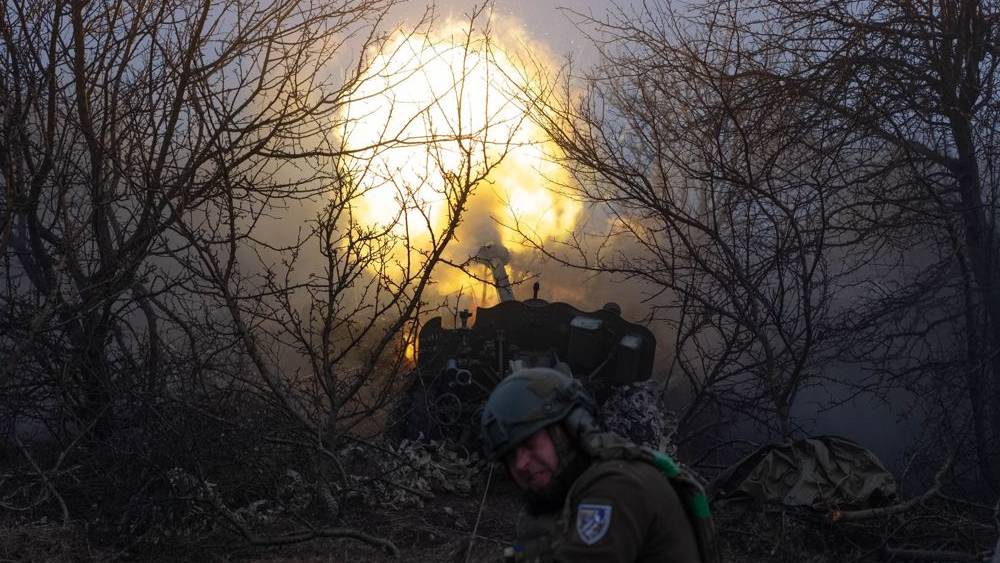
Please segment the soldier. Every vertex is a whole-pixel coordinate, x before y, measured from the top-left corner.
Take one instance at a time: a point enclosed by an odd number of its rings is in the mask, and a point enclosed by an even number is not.
[[[516,546],[505,553],[508,561],[613,562],[714,563],[719,560],[707,502],[700,487],[664,454],[631,444],[613,434],[600,431],[594,417],[594,403],[578,381],[550,368],[532,368],[519,371],[502,381],[487,400],[482,417],[482,439],[487,457],[504,463],[511,478],[523,492],[526,505],[518,524]]]

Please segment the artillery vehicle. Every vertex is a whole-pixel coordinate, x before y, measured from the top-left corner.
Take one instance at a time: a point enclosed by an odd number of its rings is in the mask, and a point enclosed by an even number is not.
[[[486,264],[491,270],[500,300],[496,306],[477,309],[474,320],[468,309],[459,312],[460,327],[444,329],[441,317],[430,318],[418,332],[416,366],[408,378],[407,386],[390,419],[390,432],[400,438],[448,439],[470,447],[476,445],[482,407],[490,393],[501,380],[519,369],[530,367],[552,367],[580,380],[601,405],[617,388],[648,380],[651,374],[655,350],[655,338],[648,328],[622,319],[619,305],[609,303],[599,310],[585,311],[566,303],[547,301],[538,297],[539,283],[534,283],[532,299],[516,300],[504,267],[510,255],[501,245],[486,245],[469,261]]]

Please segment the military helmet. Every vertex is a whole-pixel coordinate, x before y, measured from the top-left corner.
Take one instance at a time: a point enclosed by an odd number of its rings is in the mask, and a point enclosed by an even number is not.
[[[594,402],[579,381],[552,368],[528,368],[517,371],[506,378],[493,390],[484,407],[481,420],[481,435],[484,451],[488,458],[497,460],[516,448],[519,444],[539,430],[562,420],[579,406],[591,416],[595,410]]]

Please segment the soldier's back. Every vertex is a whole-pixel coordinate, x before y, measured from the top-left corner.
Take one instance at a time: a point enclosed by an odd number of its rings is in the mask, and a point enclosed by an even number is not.
[[[697,541],[680,499],[667,478],[651,464],[636,460],[595,460],[574,483],[570,490],[561,514],[550,514],[531,517],[518,528],[526,534],[521,536],[526,556],[523,560],[588,562],[622,562],[699,563]]]

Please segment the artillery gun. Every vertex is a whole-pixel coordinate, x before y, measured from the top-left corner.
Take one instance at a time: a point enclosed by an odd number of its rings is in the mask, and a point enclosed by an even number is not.
[[[500,302],[492,307],[479,308],[471,325],[472,314],[466,309],[457,314],[461,325],[451,329],[443,327],[441,317],[430,318],[420,329],[417,341],[416,367],[408,377],[407,388],[390,417],[390,432],[399,438],[448,439],[470,447],[476,444],[482,407],[493,388],[504,378],[519,369],[530,367],[552,367],[580,380],[601,405],[618,389],[648,380],[651,374],[655,350],[655,338],[648,328],[622,319],[619,305],[610,302],[597,311],[584,311],[566,303],[547,301],[538,297],[539,283],[534,283],[532,299],[515,300],[505,267],[510,255],[501,245],[486,245],[469,262],[484,264],[491,269]]]

